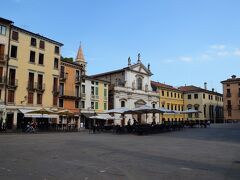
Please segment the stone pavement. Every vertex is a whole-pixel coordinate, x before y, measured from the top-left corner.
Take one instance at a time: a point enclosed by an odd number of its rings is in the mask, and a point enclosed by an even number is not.
[[[240,124],[221,124],[206,128],[187,128],[182,131],[178,131],[153,135],[143,136],[130,135],[102,134],[88,134],[88,132],[64,133],[17,134],[0,134],[0,179],[20,179],[49,180],[62,179],[66,180],[79,179],[85,180],[98,179],[120,180],[131,179],[145,179],[149,180],[153,179],[165,179],[169,180],[174,179],[182,180],[193,179],[215,180],[230,179],[240,179]]]

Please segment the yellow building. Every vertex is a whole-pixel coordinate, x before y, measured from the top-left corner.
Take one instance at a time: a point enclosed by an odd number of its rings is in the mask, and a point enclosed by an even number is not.
[[[10,46],[9,55],[10,59],[7,63],[7,67],[6,96],[5,95],[7,114],[6,124],[8,129],[16,128],[18,126],[20,129],[22,121],[23,115],[27,110],[43,108],[50,108],[58,105],[58,91],[60,60],[60,49],[63,44],[35,33],[29,31],[13,25],[11,25],[10,41],[9,39]]]
[[[183,96],[183,92],[178,89],[173,87],[173,86],[157,82],[152,81],[151,84],[153,88],[153,90],[159,92],[160,98],[160,103],[159,107],[161,107],[178,112],[179,111],[183,111],[184,103]],[[178,120],[176,121],[183,120],[185,115],[177,113],[173,114],[169,113],[168,115],[167,113],[160,116],[161,120],[162,121],[173,121]]]

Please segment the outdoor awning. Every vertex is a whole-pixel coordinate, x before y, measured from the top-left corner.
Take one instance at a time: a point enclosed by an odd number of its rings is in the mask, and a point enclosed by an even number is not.
[[[95,113],[82,113],[80,114],[86,118],[90,118],[90,117],[95,115]]]
[[[31,113],[33,114],[29,113],[36,110],[32,109],[18,109],[23,115],[24,113],[24,117],[33,118],[58,118],[58,115],[54,114],[39,114]]]

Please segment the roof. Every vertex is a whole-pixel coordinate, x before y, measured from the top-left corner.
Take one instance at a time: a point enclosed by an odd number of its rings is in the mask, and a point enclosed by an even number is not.
[[[12,24],[13,22],[13,21],[3,18],[0,17],[0,21],[1,21],[8,24]]]
[[[90,77],[98,77],[108,75],[119,73],[124,72],[126,70],[131,70],[135,67],[139,65],[147,72],[150,74],[148,75],[153,75],[150,70],[149,70],[140,62],[137,63],[126,67],[124,67],[124,68],[111,71],[98,74],[93,75]]]
[[[67,63],[71,65],[78,66],[76,67],[82,68],[82,65],[78,64],[79,63],[72,61],[74,62],[67,60],[62,60],[61,58],[61,63]]]
[[[185,93],[198,92],[205,92],[206,93],[213,94],[217,95],[222,96],[222,94],[217,92],[212,91],[201,88],[193,85],[189,85],[191,86],[182,86],[177,89],[179,89]]]
[[[230,78],[228,79],[220,82],[224,84],[225,83],[231,83],[240,82],[240,78]]]
[[[152,81],[151,80],[151,85],[154,86],[166,89],[177,91],[181,91],[181,90],[170,85],[158,82]]]
[[[12,28],[13,28],[24,33],[29,34],[32,36],[36,36],[34,37],[39,38],[49,42],[55,44],[59,46],[63,46],[63,44],[61,43],[46,37],[39,34],[35,33],[32,32],[19,27],[13,25]]]
[[[85,62],[84,54],[83,53],[82,47],[80,44],[80,47],[79,47],[76,59],[78,61],[84,61]]]

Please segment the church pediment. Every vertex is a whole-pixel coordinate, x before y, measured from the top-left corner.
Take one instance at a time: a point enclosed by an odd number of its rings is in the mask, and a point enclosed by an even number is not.
[[[142,63],[138,63],[129,67],[130,69],[131,70],[135,72],[142,73],[140,74],[145,74],[151,76],[152,74]]]

